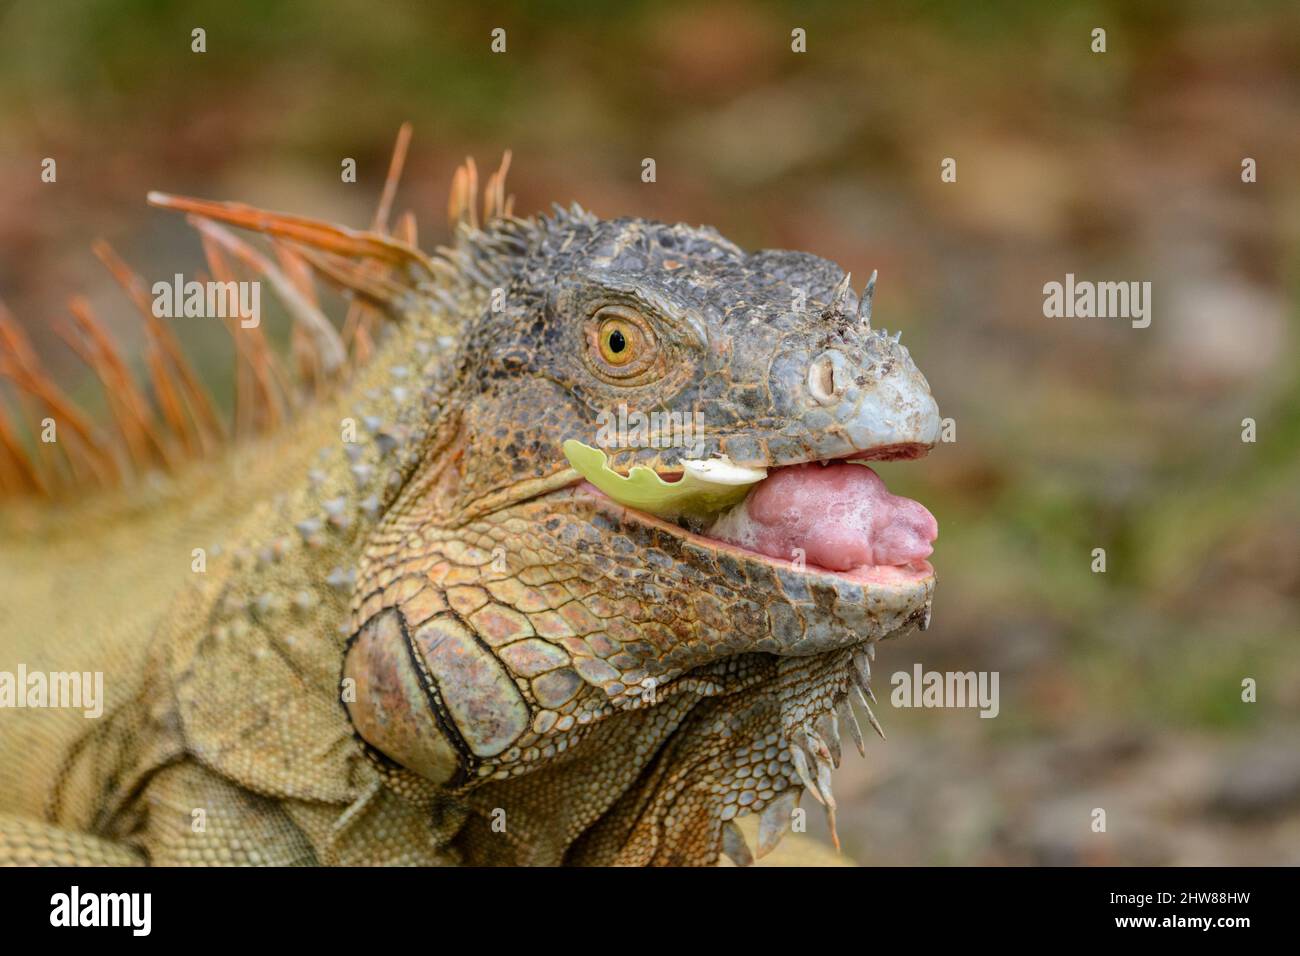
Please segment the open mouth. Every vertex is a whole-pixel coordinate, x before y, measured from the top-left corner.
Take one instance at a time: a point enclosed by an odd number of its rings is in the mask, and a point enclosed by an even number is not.
[[[616,521],[634,523],[681,540],[684,552],[704,552],[713,560],[687,562],[706,569],[714,561],[725,576],[744,564],[743,576],[764,586],[769,579],[786,603],[774,602],[755,649],[774,656],[766,683],[729,688],[725,706],[755,722],[736,741],[756,740],[785,749],[772,773],[782,796],[760,794],[747,808],[740,796],[748,791],[747,749],[736,751],[737,776],[722,785],[735,804],[722,797],[717,811],[723,823],[723,851],[737,859],[752,858],[732,818],[750,812],[760,812],[759,856],[771,849],[783,834],[802,790],[825,807],[833,842],[838,846],[832,775],[841,758],[839,728],[844,727],[865,756],[865,744],[850,698],[854,694],[874,731],[885,736],[872,710],[870,680],[875,641],[928,628],[935,573],[928,560],[938,533],[936,518],[918,502],[892,494],[867,461],[919,459],[930,450],[921,443],[900,443],[853,451],[833,459],[748,468],[720,459],[682,462],[678,470],[633,466],[626,474],[612,470],[603,451],[565,442],[565,454],[582,478],[567,485],[563,493],[586,498]],[[707,710],[696,731],[704,740],[717,712]]]
[[[579,483],[580,492],[620,504],[633,519],[665,529],[695,543],[799,572],[825,575],[861,584],[905,586],[934,575],[928,560],[938,533],[936,518],[919,502],[891,494],[879,476],[865,461],[918,459],[929,450],[923,445],[906,444],[852,452],[835,460],[789,464],[767,469],[765,477],[739,488],[725,500],[711,499],[705,507],[684,508],[682,513],[654,513],[634,507],[639,498],[621,495],[621,482],[602,481],[604,490],[590,480]],[[657,478],[669,489],[682,480],[683,472],[659,472]]]

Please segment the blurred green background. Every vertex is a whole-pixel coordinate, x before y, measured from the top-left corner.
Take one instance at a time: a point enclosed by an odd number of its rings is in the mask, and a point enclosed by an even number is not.
[[[515,151],[511,185],[522,213],[575,199],[598,213],[709,223],[746,247],[797,247],[838,261],[861,280],[878,267],[877,322],[902,333],[958,434],[923,463],[881,467],[893,491],[921,499],[940,519],[934,627],[881,650],[875,671],[889,742],[848,758],[836,781],[845,849],[861,863],[1300,863],[1300,255],[1300,6],[1283,3],[609,3],[117,2],[52,3],[0,2],[0,296],[28,327],[51,366],[93,402],[94,385],[48,328],[73,292],[85,293],[128,342],[139,340],[138,322],[88,250],[91,238],[107,237],[150,281],[200,269],[200,247],[178,217],[145,208],[147,189],[239,200],[362,226],[368,223],[398,124],[411,119],[416,136],[397,208],[417,211],[424,246],[445,237],[445,195],[453,168],[469,153],[491,168],[505,147]],[[896,710],[886,701],[889,675],[920,661],[927,669],[999,671],[1002,712]],[[1070,272],[1081,279],[1153,282],[1153,324],[1044,318],[1042,285]],[[205,377],[229,394],[230,342],[215,324],[180,326]],[[340,182],[342,158],[358,160],[360,183]],[[58,184],[40,182],[40,160],[57,158]],[[489,52],[492,28],[507,29],[507,52]],[[1092,28],[1107,29],[1107,53],[1090,52]],[[957,159],[957,183],[940,182],[942,158]],[[1258,443],[1241,442],[1242,418],[1258,421]],[[657,183],[640,182],[642,158],[656,158]],[[192,28],[207,30],[207,53],[190,52]],[[1257,160],[1258,183],[1241,182],[1242,158]],[[790,52],[793,28],[807,30],[807,53]],[[1242,679],[1258,681],[1258,702],[1241,702]],[[1107,549],[1107,573],[1089,570],[1095,547]],[[1107,833],[1091,832],[1094,807],[1107,810]]]

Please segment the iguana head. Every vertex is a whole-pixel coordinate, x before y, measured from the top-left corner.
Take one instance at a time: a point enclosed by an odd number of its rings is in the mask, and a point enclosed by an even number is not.
[[[627,219],[603,221],[577,210],[538,220],[507,219],[484,231],[465,229],[451,261],[473,279],[460,301],[472,305],[452,362],[430,363],[421,427],[361,560],[345,674],[359,689],[348,711],[361,737],[396,777],[418,777],[457,792],[478,813],[464,836],[467,853],[487,859],[509,845],[520,859],[604,862],[710,862],[722,848],[744,857],[729,821],[743,813],[763,811],[762,850],[783,833],[801,787],[834,808],[828,777],[839,758],[838,718],[858,734],[847,696],[867,679],[872,643],[927,623],[935,575],[925,559],[937,529],[925,508],[890,494],[862,461],[917,458],[936,442],[940,418],[926,382],[901,343],[870,327],[870,284],[860,301],[836,264],[801,252],[746,253],[711,229]],[[646,466],[670,484],[695,462],[719,459],[766,474],[738,506],[652,515],[595,488],[565,460],[565,440],[606,448],[614,471]],[[498,809],[507,817],[504,839],[488,823]]]

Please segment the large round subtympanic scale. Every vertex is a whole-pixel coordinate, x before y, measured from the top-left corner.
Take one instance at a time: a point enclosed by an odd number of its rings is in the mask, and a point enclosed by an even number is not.
[[[492,653],[456,618],[441,616],[421,626],[413,636],[414,646],[424,659],[448,714],[471,751],[478,757],[492,757],[504,752],[530,725],[529,709],[510,675]]]
[[[389,607],[367,621],[349,647],[344,663],[343,678],[355,681],[355,700],[345,702],[352,724],[364,740],[396,762],[437,783],[444,783],[452,778],[459,764],[459,756],[440,728],[417,670],[413,665],[400,613]]]

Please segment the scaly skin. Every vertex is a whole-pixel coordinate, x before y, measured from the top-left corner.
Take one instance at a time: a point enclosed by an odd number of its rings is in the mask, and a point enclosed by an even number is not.
[[[30,541],[0,564],[11,582],[0,668],[104,670],[110,705],[100,722],[49,711],[0,711],[0,765],[17,768],[0,793],[0,862],[704,864],[748,855],[732,820],[761,812],[760,851],[776,843],[803,788],[830,802],[829,773],[840,757],[835,717],[868,667],[870,644],[926,624],[934,576],[886,571],[860,580],[742,551],[619,505],[579,481],[559,448],[567,437],[594,444],[600,411],[617,407],[701,413],[704,451],[753,468],[843,457],[917,457],[936,441],[939,417],[927,385],[900,344],[870,329],[839,267],[807,254],[769,251],[747,255],[711,230],[630,220],[601,221],[575,208],[544,219],[501,219],[479,230],[464,226],[432,277],[406,277],[387,339],[350,387],[281,434],[171,483],[112,495],[78,517],[11,512],[3,531]],[[639,343],[629,370],[605,363],[598,342],[610,314],[630,323]],[[683,450],[621,449],[611,461],[675,473]],[[190,549],[220,543],[204,574],[189,574]],[[76,604],[51,610],[51,595]],[[340,440],[351,419],[356,443]]]

